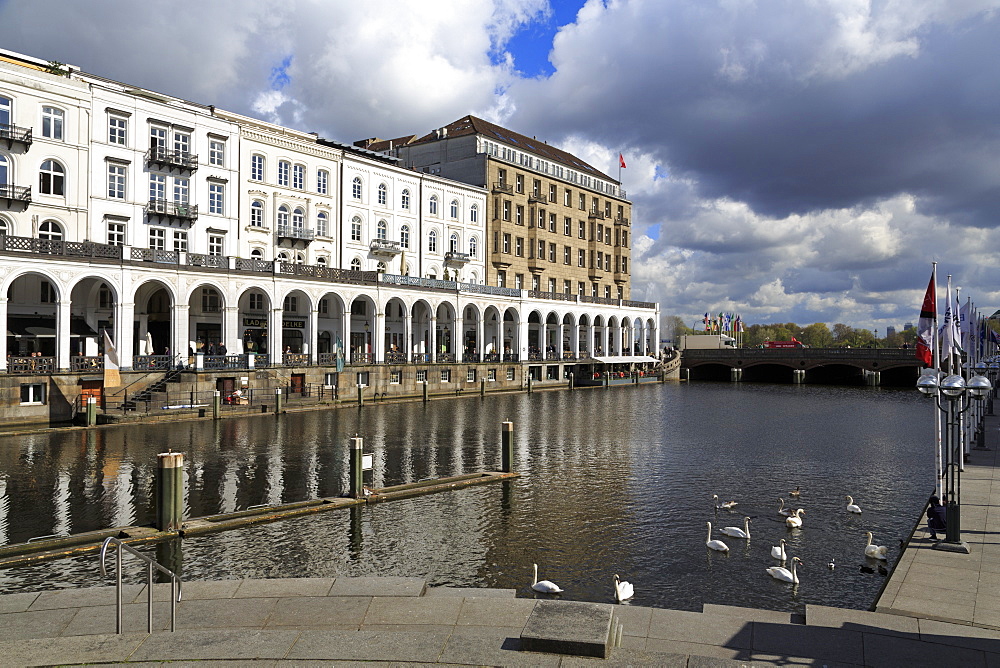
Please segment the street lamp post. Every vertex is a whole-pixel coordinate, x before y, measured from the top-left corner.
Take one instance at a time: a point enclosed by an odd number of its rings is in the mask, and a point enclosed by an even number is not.
[[[944,540],[937,543],[933,548],[955,552],[970,553],[968,545],[961,540],[960,483],[961,465],[964,454],[963,434],[959,427],[959,417],[973,405],[973,401],[981,401],[993,390],[990,382],[985,376],[975,375],[967,383],[961,375],[949,375],[939,381],[937,371],[921,376],[917,382],[917,389],[926,396],[934,397],[938,408],[944,413],[946,418],[945,441],[945,493],[947,497],[946,516],[946,535]]]

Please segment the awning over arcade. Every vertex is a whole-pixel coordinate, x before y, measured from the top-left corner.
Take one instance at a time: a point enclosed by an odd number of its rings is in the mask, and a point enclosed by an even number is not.
[[[19,338],[32,338],[55,337],[55,326],[54,318],[43,318],[28,316],[9,316],[7,320],[7,335]],[[84,319],[75,317],[70,319],[70,334],[75,336],[96,337],[98,333],[90,327]]]
[[[606,356],[604,357],[592,357],[591,360],[605,364],[626,363],[654,363],[659,361],[657,359],[649,356]]]

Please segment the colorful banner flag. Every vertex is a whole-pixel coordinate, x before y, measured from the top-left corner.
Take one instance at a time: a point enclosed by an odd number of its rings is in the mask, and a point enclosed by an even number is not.
[[[626,164],[622,154],[620,152],[619,159],[620,168],[626,168]]]
[[[104,350],[104,387],[109,388],[117,387],[121,385],[119,361],[116,349],[106,329],[103,330]]]
[[[916,356],[924,363],[925,367],[931,367],[933,363],[933,355],[932,351],[936,314],[936,288],[934,272],[932,273],[920,312],[918,323],[918,335],[916,343]]]

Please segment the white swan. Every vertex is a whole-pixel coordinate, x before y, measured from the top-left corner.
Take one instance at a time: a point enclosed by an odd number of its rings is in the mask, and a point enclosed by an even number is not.
[[[846,510],[849,512],[857,514],[863,513],[859,506],[855,505],[854,501],[852,496],[849,495],[845,497],[848,503]]]
[[[713,540],[711,536],[712,526],[710,522],[707,522],[708,533],[706,541],[707,547],[713,550],[724,552],[729,552],[729,547],[722,541],[717,539]]]
[[[778,514],[786,517],[791,515],[792,513],[791,509],[785,508],[784,505],[784,498],[779,498],[780,505],[778,510]]]
[[[785,550],[785,545],[786,543],[784,539],[779,540],[779,545],[771,547],[771,556],[783,562],[787,559],[787,554]]]
[[[742,539],[749,539],[750,537],[749,527],[750,519],[749,517],[745,517],[744,526],[743,530],[737,527],[726,527],[721,529],[720,532],[732,537]]]
[[[801,514],[805,512],[802,508],[796,510],[793,514],[786,519],[786,525],[790,528],[799,528],[803,525]]]
[[[614,575],[615,593],[616,601],[620,603],[633,597],[634,593],[633,585],[627,581],[620,581],[618,573]]]
[[[732,509],[739,504],[733,500],[725,502],[720,502],[717,495],[713,494],[713,501],[714,499],[716,509]]]
[[[778,566],[769,567],[765,570],[770,576],[778,580],[795,584],[800,583],[796,573],[796,563],[802,563],[798,557],[792,557],[791,564],[791,570],[786,569]]]
[[[826,565],[830,570],[834,570],[835,568],[835,560],[833,557],[830,562]]]
[[[868,542],[865,548],[865,556],[871,558],[883,560],[887,560],[887,554],[888,550],[887,546],[878,546],[872,544],[873,538],[873,533],[869,531],[870,532],[866,532]]]
[[[554,583],[548,580],[538,581],[537,579],[538,569],[537,564],[533,564],[533,577],[532,590],[542,593],[560,593],[564,590]]]

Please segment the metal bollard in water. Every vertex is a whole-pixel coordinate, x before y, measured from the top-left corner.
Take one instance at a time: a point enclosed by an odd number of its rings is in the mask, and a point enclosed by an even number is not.
[[[157,454],[158,464],[156,483],[156,507],[157,529],[161,531],[180,530],[183,518],[183,453],[168,452]]]
[[[506,473],[513,473],[514,446],[513,445],[514,440],[513,435],[514,423],[510,421],[506,421],[502,423],[501,434],[501,447],[502,465],[501,470]]]

